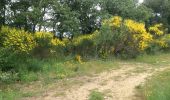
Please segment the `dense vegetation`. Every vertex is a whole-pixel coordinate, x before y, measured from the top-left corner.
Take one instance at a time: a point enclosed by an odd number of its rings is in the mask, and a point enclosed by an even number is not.
[[[116,57],[126,59],[131,58],[135,58],[140,55],[145,54],[153,54],[160,52],[169,51],[170,47],[170,0],[146,0],[140,5],[137,0],[72,0],[74,1],[66,0],[2,0],[0,4],[0,84],[13,83],[38,80],[37,73],[44,73],[48,70],[53,70],[55,69],[48,66],[55,66],[56,70],[55,74],[57,79],[63,78],[74,75],[80,67],[68,68],[62,64],[69,60],[73,63],[82,63],[85,61],[95,58],[102,59],[106,59],[110,57]],[[64,32],[69,32],[73,35],[73,39],[63,38]],[[61,37],[56,37],[53,35],[57,32],[61,33]]]

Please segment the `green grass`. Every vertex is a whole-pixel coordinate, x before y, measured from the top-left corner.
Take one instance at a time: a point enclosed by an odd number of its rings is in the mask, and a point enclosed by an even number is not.
[[[170,69],[159,73],[154,76],[149,80],[148,80],[143,88],[142,94],[143,92],[143,98],[146,100],[170,100]]]
[[[170,100],[170,69],[160,72],[157,73],[150,78],[152,79],[147,80],[147,81],[144,86],[143,86],[139,89],[141,94],[142,100]],[[155,68],[159,68],[170,67],[170,62],[169,57],[170,59],[170,53],[160,53],[162,54],[152,55],[146,55],[140,56],[136,59],[135,60],[136,62],[140,62],[148,64],[154,69]]]
[[[18,100],[21,96],[22,92],[21,94],[18,90],[14,90],[10,88],[7,88],[3,90],[0,90],[0,100]]]
[[[159,53],[161,54],[151,55],[144,55],[138,56],[135,60],[136,62],[140,62],[150,64],[155,66],[156,67],[169,65],[170,63],[169,59],[170,55],[170,53]]]
[[[100,92],[96,91],[92,91],[89,96],[89,100],[104,100],[104,94]]]

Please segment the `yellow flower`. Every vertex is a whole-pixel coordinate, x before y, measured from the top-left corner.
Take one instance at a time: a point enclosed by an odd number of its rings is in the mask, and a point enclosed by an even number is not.
[[[163,48],[167,48],[168,47],[168,43],[167,45],[166,41],[162,40],[155,40],[156,44],[157,44],[161,47]]]
[[[155,35],[162,36],[160,35],[164,35],[164,32],[161,30],[163,26],[162,24],[155,24],[155,25],[149,28],[149,32]]]
[[[34,41],[33,35],[29,33],[24,31],[25,30],[20,30],[13,28],[6,27],[2,27],[1,32],[7,36],[4,37],[3,46],[7,48],[10,47],[11,49],[11,46],[14,51],[23,52],[29,53],[31,50],[35,48],[36,44],[35,39]]]
[[[80,55],[76,55],[75,58],[75,60],[79,62],[80,63],[82,63],[82,57]]]
[[[121,26],[122,22],[122,18],[118,16],[115,16],[111,18],[103,21],[103,25],[108,25],[114,28],[119,28]]]
[[[51,40],[51,44],[54,46],[65,46],[65,43],[64,42],[59,40],[59,39],[56,38]]]
[[[144,50],[148,47],[150,42],[153,40],[153,36],[149,33],[147,32],[145,28],[145,24],[133,21],[134,20],[127,19],[129,20],[125,20],[124,24],[127,28],[128,29],[130,34],[132,34],[132,41],[134,42],[129,44],[133,45],[138,44],[138,49],[143,51]]]

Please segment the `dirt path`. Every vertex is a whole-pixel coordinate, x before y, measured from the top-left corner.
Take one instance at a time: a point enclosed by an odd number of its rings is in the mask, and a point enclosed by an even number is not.
[[[136,96],[136,87],[139,86],[145,82],[146,78],[147,78],[155,72],[159,70],[158,69],[154,69],[146,64],[142,64],[138,63],[134,65],[134,64],[125,63],[121,63],[121,68],[116,70],[112,70],[110,71],[104,72],[98,75],[94,75],[93,77],[81,77],[72,80],[81,82],[81,84],[76,84],[63,91],[62,88],[63,87],[57,88],[55,88],[45,93],[44,94],[43,96],[30,99],[31,100],[88,100],[89,94],[90,94],[92,90],[96,90],[105,94],[105,100],[140,100],[140,98]],[[59,92],[61,92],[64,94],[60,95],[55,95]]]

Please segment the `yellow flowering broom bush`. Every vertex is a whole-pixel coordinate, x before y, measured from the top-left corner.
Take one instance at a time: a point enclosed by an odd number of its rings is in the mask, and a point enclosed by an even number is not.
[[[1,38],[2,46],[6,48],[10,48],[14,51],[21,53],[22,52],[28,53],[33,50],[36,46],[36,43],[34,39],[33,35],[23,30],[16,29],[14,28],[6,27],[2,27],[1,30],[1,36],[2,36]]]
[[[135,47],[139,50],[143,51],[144,50],[148,47],[150,43],[153,39],[152,35],[146,31],[145,26],[145,24],[133,21],[134,20],[125,20],[124,24],[127,28],[128,29],[130,38],[128,38],[129,46]]]
[[[152,34],[153,38],[153,40],[150,45],[149,49],[148,49],[150,53],[154,53],[161,50],[165,49],[169,47],[168,40],[169,42],[168,36],[164,31],[164,29],[163,24],[156,24],[150,27],[149,28],[149,33]]]
[[[45,47],[46,48],[51,46],[51,41],[53,37],[52,33],[46,32],[36,32],[34,35],[35,39],[38,44],[38,47]]]
[[[111,18],[103,21],[101,31],[100,29],[99,35],[102,40],[100,44],[104,44],[100,47],[102,48],[103,47],[105,48],[105,52],[109,52],[111,48],[114,50],[115,54],[121,54],[121,53],[129,55],[137,55],[137,53],[141,52],[148,48],[152,40],[153,42],[153,35],[146,31],[144,23],[140,23],[133,20],[127,19],[123,20],[122,18],[118,16],[115,16]],[[104,42],[103,40],[104,38]]]
[[[43,46],[47,47],[56,46],[65,46],[65,43],[62,41],[56,38],[52,38],[54,37],[52,33],[48,32],[36,32],[34,36],[38,44],[38,45],[43,47]]]
[[[162,31],[163,27],[163,24],[156,24],[154,25],[150,27],[149,26],[149,31],[150,33],[155,35],[158,36],[164,35],[164,32]]]
[[[36,49],[35,50],[35,54],[39,54],[39,56],[43,57],[47,57],[51,55],[51,54],[53,55],[57,54],[61,54],[63,53],[63,49],[65,46],[65,41],[62,41],[56,38],[54,38],[54,35],[52,33],[48,32],[36,32],[34,35],[36,41],[38,45]]]

